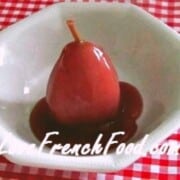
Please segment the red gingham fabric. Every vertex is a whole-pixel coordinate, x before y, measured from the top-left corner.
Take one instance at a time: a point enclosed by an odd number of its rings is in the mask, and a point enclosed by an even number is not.
[[[11,163],[1,156],[0,159],[0,179],[18,179],[22,180],[45,179],[67,179],[88,180],[86,179],[95,180],[130,180],[128,179],[136,180],[147,179],[170,180],[180,180],[180,154],[178,155],[148,155],[139,159],[131,165],[124,169],[117,172],[111,173],[103,173],[77,172],[46,169],[22,166]],[[18,0],[20,1],[12,0],[0,0],[0,29],[3,29],[11,24],[16,22],[35,12],[52,4],[59,2],[63,2],[66,0]],[[180,32],[180,0],[130,0],[128,1],[143,8],[153,15],[157,17],[178,32]],[[174,140],[180,143],[180,129],[170,136],[167,140]],[[90,3],[89,0],[81,0],[84,2]],[[75,2],[79,0],[67,0],[67,1]],[[100,2],[103,0],[95,0],[93,2]],[[123,2],[126,0],[115,0],[119,2]],[[113,0],[107,0],[110,4]]]

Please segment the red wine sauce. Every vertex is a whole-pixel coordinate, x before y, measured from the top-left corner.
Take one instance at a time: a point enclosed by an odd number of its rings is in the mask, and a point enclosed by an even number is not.
[[[103,137],[101,141],[102,145],[105,146],[114,131],[115,132],[121,131],[125,132],[125,135],[119,135],[116,139],[119,143],[126,142],[136,133],[137,127],[136,121],[142,112],[143,105],[142,98],[138,90],[133,86],[125,82],[121,82],[119,83],[121,90],[121,103],[119,107],[118,113],[116,117],[106,122],[99,124],[92,124],[72,126],[61,124],[55,120],[49,109],[47,104],[45,98],[41,99],[35,106],[32,111],[30,117],[30,125],[33,132],[37,139],[41,141],[45,138],[46,133],[54,131],[58,131],[59,135],[52,136],[50,139],[54,142],[49,145],[50,147],[54,144],[60,144],[58,143],[65,144],[70,143],[71,145],[78,144],[82,144],[90,143],[92,146],[100,133],[102,133]],[[115,146],[111,146],[111,150],[117,146],[118,145],[113,145]]]

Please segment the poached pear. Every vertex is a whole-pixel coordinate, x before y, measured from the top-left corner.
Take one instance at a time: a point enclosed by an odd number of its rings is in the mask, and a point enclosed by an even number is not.
[[[72,20],[68,20],[67,24],[75,40],[65,46],[50,75],[47,88],[46,100],[50,110],[53,115],[57,121],[64,124],[71,125],[93,123],[99,123],[104,122],[115,116],[118,111],[120,103],[120,91],[117,74],[114,68],[110,58],[104,51],[101,47],[95,44],[81,39],[76,29]]]

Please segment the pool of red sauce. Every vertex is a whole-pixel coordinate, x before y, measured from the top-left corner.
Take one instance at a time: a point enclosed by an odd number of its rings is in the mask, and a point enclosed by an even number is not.
[[[108,120],[109,121],[99,124],[92,124],[71,126],[67,125],[61,124],[55,120],[49,109],[47,104],[45,98],[43,98],[36,104],[31,113],[30,118],[30,125],[33,132],[37,139],[41,141],[45,138],[46,133],[54,131],[58,131],[60,135],[55,135],[50,138],[48,138],[54,142],[48,146],[52,147],[54,143],[55,144],[65,144],[69,143],[73,146],[75,144],[84,144],[89,143],[93,145],[99,134],[102,133],[103,137],[101,140],[102,145],[105,146],[111,136],[113,132],[124,131],[126,135],[118,135],[115,140],[119,143],[113,146],[111,146],[110,150],[113,150],[118,144],[123,142],[127,142],[135,133],[137,129],[136,121],[141,114],[143,107],[143,103],[142,98],[138,90],[132,85],[128,83],[124,82],[118,82],[121,89],[121,103],[119,107],[118,113],[116,117]]]

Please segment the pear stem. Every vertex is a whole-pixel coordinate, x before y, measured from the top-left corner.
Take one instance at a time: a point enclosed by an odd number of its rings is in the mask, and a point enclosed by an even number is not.
[[[75,40],[75,41],[80,42],[81,40],[79,33],[76,28],[73,20],[67,20],[66,23],[69,29],[72,34],[72,35]]]

